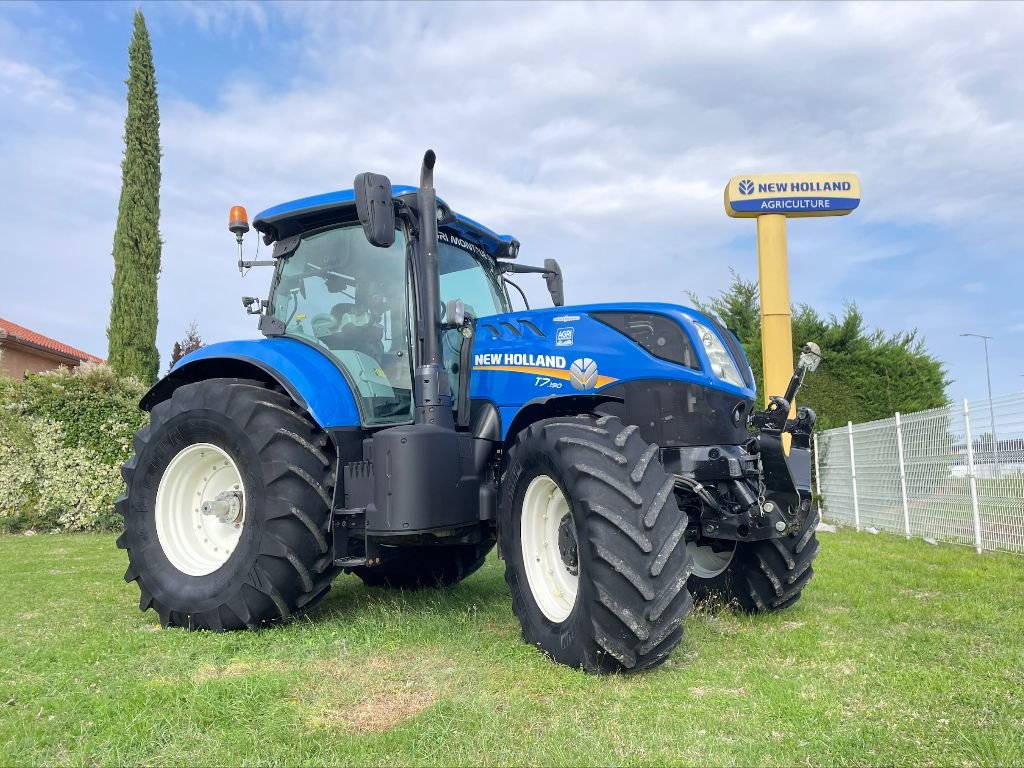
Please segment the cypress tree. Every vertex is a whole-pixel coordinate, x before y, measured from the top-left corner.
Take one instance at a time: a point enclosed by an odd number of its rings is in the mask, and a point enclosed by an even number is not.
[[[146,383],[156,380],[159,367],[159,354],[156,347],[157,316],[157,280],[160,269],[161,243],[158,227],[160,175],[159,115],[156,81],[150,39],[142,12],[136,9],[134,16],[134,28],[129,50],[128,105],[124,136],[125,146],[122,164],[122,185],[113,248],[114,265],[113,290],[107,335],[109,363],[116,373],[135,377]]]

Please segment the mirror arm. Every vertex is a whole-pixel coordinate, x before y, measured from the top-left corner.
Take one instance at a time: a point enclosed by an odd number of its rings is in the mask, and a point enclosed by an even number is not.
[[[521,274],[532,273],[548,275],[556,275],[555,271],[545,267],[540,267],[527,265],[523,265],[505,262],[499,262],[498,265],[502,273],[512,273]]]

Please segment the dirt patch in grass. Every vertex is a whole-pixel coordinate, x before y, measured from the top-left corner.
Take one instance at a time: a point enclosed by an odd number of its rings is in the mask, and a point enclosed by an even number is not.
[[[294,697],[307,710],[309,722],[315,727],[333,729],[341,728],[356,732],[373,733],[387,731],[411,720],[440,699],[439,684],[434,672],[444,666],[433,659],[422,656],[415,662],[384,656],[349,662],[324,662],[316,666],[316,683],[293,692]]]
[[[190,675],[193,682],[199,684],[214,680],[219,680],[251,676],[258,674],[283,672],[287,670],[287,665],[276,661],[235,661],[222,665],[210,665],[199,668]]]
[[[369,733],[387,731],[418,715],[438,700],[436,692],[429,690],[392,689],[386,686],[378,690],[365,692],[363,698],[355,703],[333,707],[312,718],[312,723],[319,727],[333,728],[346,727],[352,731]]]

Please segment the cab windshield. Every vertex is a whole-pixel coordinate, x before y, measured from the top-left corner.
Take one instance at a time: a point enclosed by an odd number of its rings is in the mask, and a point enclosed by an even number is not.
[[[270,310],[285,326],[285,334],[324,349],[342,366],[352,384],[365,425],[410,422],[412,412],[408,284],[405,235],[398,230],[395,242],[389,249],[371,246],[358,224],[327,229],[304,236],[297,249],[278,266]]]
[[[462,299],[467,313],[479,318],[510,311],[510,305],[502,283],[500,274],[493,259],[477,251],[474,245],[442,231],[439,235],[438,252],[440,268],[440,286],[442,305],[453,299]],[[442,364],[447,372],[453,396],[453,406],[457,410],[459,396],[461,352],[465,339],[459,330],[448,330],[443,333]]]
[[[462,299],[467,312],[478,318],[510,311],[508,300],[503,288],[500,275],[493,259],[486,255],[445,242],[443,233],[439,236],[438,253],[440,268],[440,286],[442,302],[446,302],[452,299]]]

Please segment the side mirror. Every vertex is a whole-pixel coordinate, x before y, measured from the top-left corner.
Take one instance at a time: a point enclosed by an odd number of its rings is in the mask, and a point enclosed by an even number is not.
[[[552,299],[553,305],[559,307],[564,305],[564,295],[563,278],[561,270],[557,260],[553,259],[544,259],[544,268],[549,271],[543,276]]]
[[[386,176],[367,172],[357,175],[354,181],[354,188],[357,214],[367,240],[374,246],[384,248],[390,247],[395,241],[395,215],[391,181]]]

